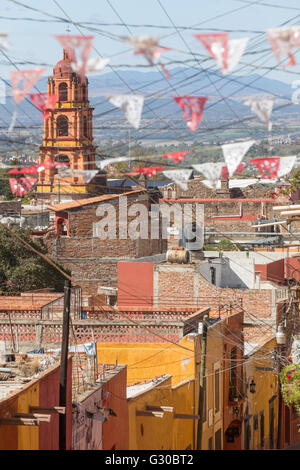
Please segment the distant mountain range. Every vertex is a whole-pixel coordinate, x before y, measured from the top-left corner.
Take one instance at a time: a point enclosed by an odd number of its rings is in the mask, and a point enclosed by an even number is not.
[[[143,72],[134,70],[121,70],[89,76],[89,97],[91,106],[95,107],[94,116],[94,126],[101,125],[105,120],[105,127],[120,122],[123,126],[127,124],[120,109],[115,108],[107,101],[106,97],[112,94],[122,93],[127,94],[141,94],[145,96],[142,119],[152,119],[160,125],[159,118],[183,120],[181,111],[172,98],[177,95],[209,96],[205,108],[204,118],[208,122],[218,123],[231,120],[236,121],[236,115],[241,119],[253,115],[248,107],[242,104],[239,98],[247,96],[265,96],[276,95],[275,108],[283,104],[288,104],[294,91],[291,86],[283,82],[271,79],[255,74],[244,76],[229,75],[224,77],[217,71],[206,72],[198,68],[176,68],[171,70],[171,77],[167,82],[162,72],[152,71]],[[19,107],[17,114],[16,126],[22,124],[28,126],[35,124],[42,126],[40,114],[30,103],[23,101]],[[7,92],[6,106],[0,106],[0,126],[5,127],[5,123],[10,123],[15,108],[10,89],[6,86]],[[291,105],[274,112],[271,120],[275,123],[277,119],[285,119],[289,116],[299,115],[300,105]],[[37,84],[38,90],[44,93],[47,89],[47,77],[43,77]],[[187,126],[182,121],[182,127]]]

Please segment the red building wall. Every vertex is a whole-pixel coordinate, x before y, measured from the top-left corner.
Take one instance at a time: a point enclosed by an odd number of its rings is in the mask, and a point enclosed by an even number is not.
[[[103,384],[102,393],[102,403],[104,408],[110,408],[115,412],[117,416],[109,416],[108,421],[104,422],[102,430],[103,434],[103,450],[129,450],[129,426],[128,409],[126,393],[127,375],[127,368],[125,367]]]
[[[51,407],[51,406],[59,406],[60,367],[58,367],[44,378],[40,383],[39,388],[39,406]],[[41,422],[39,428],[39,450],[59,450],[59,415],[55,413],[51,413],[51,419],[50,423]],[[72,359],[70,358],[68,362],[67,393],[67,405],[66,409],[67,429],[67,449],[71,449],[72,419]]]
[[[261,274],[261,281],[268,281],[276,283],[284,283],[284,258],[267,264],[255,264],[255,273],[260,272]]]
[[[146,305],[151,306],[153,303],[153,274],[154,268],[153,263],[147,262],[118,262],[118,306],[132,306],[137,305],[142,306]]]

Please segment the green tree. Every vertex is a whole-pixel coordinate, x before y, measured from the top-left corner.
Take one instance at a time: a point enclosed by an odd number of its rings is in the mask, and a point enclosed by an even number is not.
[[[6,230],[6,228],[0,225],[0,295],[16,295],[24,291],[45,288],[54,288],[54,291],[63,292],[65,277],[57,270],[45,260],[25,246],[23,243]],[[14,229],[15,232],[33,247],[41,253],[46,254],[47,250],[41,241],[33,242],[30,238],[30,230],[26,230]],[[62,266],[58,266],[69,274]]]

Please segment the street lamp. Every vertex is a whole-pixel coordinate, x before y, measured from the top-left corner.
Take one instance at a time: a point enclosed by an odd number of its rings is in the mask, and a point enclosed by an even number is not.
[[[284,345],[286,342],[286,335],[285,333],[282,325],[279,325],[276,334],[276,341],[278,345]]]

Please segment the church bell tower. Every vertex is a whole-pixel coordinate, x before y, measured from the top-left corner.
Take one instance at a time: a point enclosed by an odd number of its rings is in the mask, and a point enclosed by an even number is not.
[[[46,170],[40,173],[37,188],[38,197],[53,199],[54,194],[56,199],[62,200],[64,195],[66,199],[75,199],[92,197],[106,192],[106,173],[99,170],[98,174],[89,182],[85,182],[86,178],[79,170],[96,170],[96,148],[93,144],[93,131],[92,120],[93,108],[89,107],[88,92],[88,81],[86,77],[82,78],[72,70],[71,61],[65,49],[62,60],[57,63],[53,71],[53,76],[48,77],[48,95],[55,94],[58,98],[55,109],[51,111],[49,118],[44,120],[44,130],[43,143],[40,148],[39,165],[46,165]],[[70,169],[75,171],[72,176],[59,176],[57,167],[46,164],[50,162],[68,164]]]

